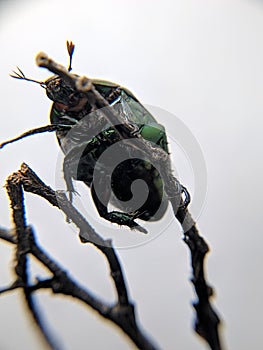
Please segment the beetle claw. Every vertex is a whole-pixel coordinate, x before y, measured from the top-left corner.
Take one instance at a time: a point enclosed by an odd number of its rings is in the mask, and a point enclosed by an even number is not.
[[[148,231],[143,227],[138,224],[136,226],[132,227],[131,226],[131,230],[136,230],[142,233],[147,234],[148,234]]]
[[[67,191],[69,198],[69,200],[72,204],[73,200],[73,196],[75,195],[80,196],[80,194],[75,190],[69,190]]]

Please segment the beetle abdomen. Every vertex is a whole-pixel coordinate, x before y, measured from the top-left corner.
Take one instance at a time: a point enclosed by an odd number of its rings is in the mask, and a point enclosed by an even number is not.
[[[168,204],[167,198],[164,193],[162,180],[158,171],[153,165],[146,161],[141,159],[128,159],[116,167],[112,173],[111,182],[112,189],[114,194],[118,200],[122,201],[121,205],[118,205],[119,209],[125,212],[139,212],[138,218],[146,221],[151,220],[155,221],[161,219],[165,212]],[[132,187],[136,180],[141,180],[134,189]],[[113,198],[112,203],[115,205],[120,203]],[[132,200],[132,206],[126,205],[125,202],[129,202]],[[142,198],[145,198],[144,202],[140,204]]]

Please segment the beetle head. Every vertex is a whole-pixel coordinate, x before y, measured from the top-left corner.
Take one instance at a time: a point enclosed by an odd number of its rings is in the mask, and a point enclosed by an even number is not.
[[[76,106],[79,102],[82,96],[78,91],[68,84],[59,76],[55,75],[51,77],[45,81],[38,81],[34,79],[28,78],[25,75],[21,70],[21,69],[17,67],[17,71],[13,71],[14,74],[11,74],[11,77],[22,80],[30,81],[39,84],[41,87],[46,89],[46,93],[49,99],[55,102],[59,103],[68,108]],[[70,72],[72,69],[72,59],[75,47],[75,46],[71,41],[67,41],[67,49],[69,57],[69,62],[68,71]]]
[[[46,80],[44,84],[48,98],[55,102],[57,102],[61,103],[66,106],[71,107],[72,107],[78,104],[80,97],[81,99],[81,94],[76,90],[69,85],[60,77],[56,75],[55,75]]]

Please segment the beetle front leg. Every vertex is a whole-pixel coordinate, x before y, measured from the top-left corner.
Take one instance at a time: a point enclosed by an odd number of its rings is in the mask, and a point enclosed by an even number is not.
[[[134,221],[136,217],[136,215],[128,214],[123,212],[115,211],[109,212],[107,206],[109,202],[111,193],[111,189],[106,186],[103,189],[103,204],[101,201],[98,197],[95,190],[93,183],[91,186],[91,192],[93,200],[100,216],[109,221],[120,225],[125,225],[131,228],[131,229],[135,229],[143,233],[147,233],[147,230]]]
[[[72,161],[71,157],[67,157],[67,155],[64,159],[63,166],[63,170],[64,178],[66,185],[67,191],[69,195],[69,199],[71,203],[73,200],[73,194],[77,194],[77,192],[75,190],[73,183],[73,178],[71,174],[72,162]]]

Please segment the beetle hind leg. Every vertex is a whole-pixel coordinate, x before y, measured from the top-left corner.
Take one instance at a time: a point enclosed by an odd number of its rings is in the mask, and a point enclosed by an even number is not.
[[[117,211],[113,211],[109,212],[107,206],[108,203],[110,198],[110,190],[108,189],[103,192],[103,204],[101,201],[98,197],[95,190],[94,186],[92,184],[91,189],[91,194],[99,215],[108,221],[121,225],[125,225],[129,227],[131,228],[129,229],[135,229],[143,233],[147,233],[147,230],[134,221],[135,217],[136,219],[136,214],[130,214],[122,212]]]

